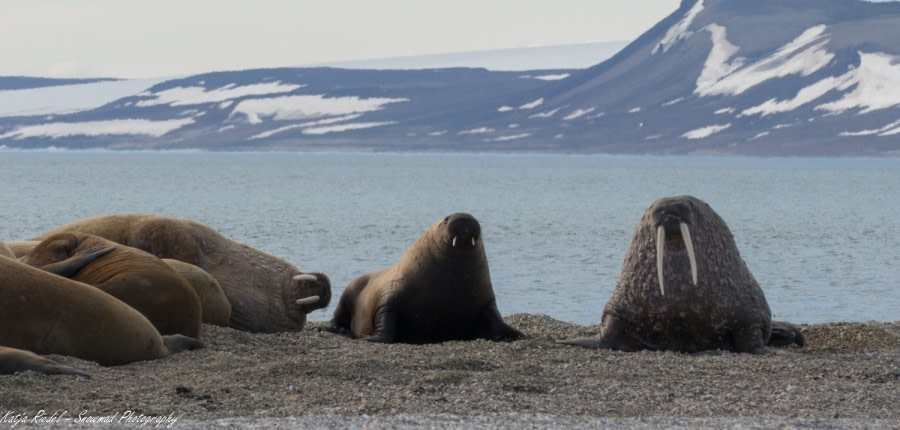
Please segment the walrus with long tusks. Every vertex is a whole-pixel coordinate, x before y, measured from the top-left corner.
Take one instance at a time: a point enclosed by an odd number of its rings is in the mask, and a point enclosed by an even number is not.
[[[441,219],[424,233],[406,252],[395,265],[387,269],[362,276],[352,281],[341,296],[329,329],[336,332],[348,333],[357,338],[375,342],[424,344],[456,340],[484,339],[498,341],[514,340],[523,337],[522,333],[506,324],[498,311],[478,221],[469,214],[457,213]]]
[[[107,215],[88,218],[65,225],[38,238],[42,239],[60,232],[83,232],[146,251],[158,257],[179,260],[199,267],[211,274],[218,282],[231,305],[230,327],[255,332],[278,332],[302,330],[306,322],[306,315],[314,310],[327,307],[331,297],[330,283],[326,275],[318,273],[305,273],[282,259],[227,238],[208,226],[193,221],[149,215]]]
[[[772,321],[769,307],[762,291],[741,257],[728,226],[708,204],[692,196],[660,198],[648,208],[637,225],[623,264],[622,272],[612,296],[604,308],[599,336],[561,341],[568,344],[627,351],[648,350],[666,350],[689,352],[718,349],[737,352],[765,353],[768,345],[804,344],[800,330],[788,323]]]
[[[55,354],[72,356],[93,361],[105,366],[118,365],[161,358],[180,351],[204,347],[199,340],[180,335],[161,336],[149,321],[136,310],[97,288],[56,275],[8,258],[0,258],[0,346],[0,373],[12,373],[24,370],[32,370],[45,373],[84,374],[79,371],[38,356],[36,354]],[[110,247],[89,250],[71,257],[73,265],[86,265],[110,252]]]
[[[144,251],[115,243],[99,237],[82,233],[57,233],[46,238],[29,253],[18,260],[23,263],[46,270],[82,283],[94,286],[129,305],[148,318],[162,335],[180,334],[199,339],[202,325],[202,311],[200,299],[190,283],[162,260]],[[76,270],[58,267],[76,253],[98,248],[115,248],[112,252]]]

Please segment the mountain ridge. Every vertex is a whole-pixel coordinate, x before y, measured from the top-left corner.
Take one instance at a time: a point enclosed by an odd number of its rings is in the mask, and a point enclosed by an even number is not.
[[[450,68],[407,70],[367,70],[322,67],[265,69],[209,73],[168,80],[94,108],[60,115],[0,115],[0,145],[10,148],[60,147],[64,148],[334,151],[442,151],[815,156],[900,156],[900,46],[900,4],[837,0],[808,0],[739,2],[728,0],[684,0],[678,9],[608,59],[587,68],[522,71],[491,71],[481,68]]]

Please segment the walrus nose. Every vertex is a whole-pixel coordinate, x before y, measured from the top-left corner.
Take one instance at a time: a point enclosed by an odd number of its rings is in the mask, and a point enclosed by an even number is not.
[[[330,291],[330,282],[325,274],[302,274],[293,276],[293,280],[298,282],[298,286],[306,292],[313,292],[309,296],[298,299],[294,302],[298,305],[308,308],[307,312],[325,307],[329,304],[331,296]]]

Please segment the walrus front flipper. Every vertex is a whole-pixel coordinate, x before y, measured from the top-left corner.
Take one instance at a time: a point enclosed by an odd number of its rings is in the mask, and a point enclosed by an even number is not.
[[[113,251],[117,247],[106,247],[102,248],[93,248],[80,253],[76,253],[64,260],[49,264],[40,267],[41,270],[61,276],[69,278],[86,266],[101,257]]]
[[[496,305],[496,301],[492,301],[485,309],[481,317],[475,336],[477,338],[495,341],[512,341],[520,339],[524,337],[523,333],[505,323]]]
[[[574,345],[592,349],[602,349],[634,351],[642,348],[625,347],[619,343],[628,325],[625,321],[610,314],[604,314],[599,336],[587,337],[582,337],[557,341],[557,343],[570,345]]]
[[[12,374],[18,372],[29,370],[50,375],[54,374],[73,375],[88,378],[91,376],[72,367],[66,366],[28,351],[7,347],[0,346],[0,374]]]
[[[191,350],[205,348],[203,342],[197,339],[182,335],[176,335],[170,335],[162,336],[163,342],[169,351],[170,355],[187,350]]]
[[[771,335],[767,344],[768,346],[783,347],[795,344],[801,347],[805,346],[805,339],[799,327],[787,322],[773,320],[771,323]]]
[[[592,337],[582,337],[570,339],[558,340],[557,339],[556,343],[562,344],[579,346],[590,349],[613,349],[606,345],[599,336],[594,336]]]
[[[375,312],[373,328],[373,334],[362,338],[362,340],[381,343],[394,343],[396,338],[399,315],[396,311],[390,310],[388,305],[381,305]]]

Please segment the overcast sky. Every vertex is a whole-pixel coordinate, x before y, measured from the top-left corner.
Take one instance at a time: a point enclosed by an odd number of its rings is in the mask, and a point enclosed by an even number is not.
[[[0,74],[57,77],[91,77],[104,76],[124,78],[162,77],[225,70],[305,65],[350,60],[608,41],[632,40],[678,8],[679,0],[643,0],[631,2],[616,0],[218,0],[3,0],[0,4]]]

